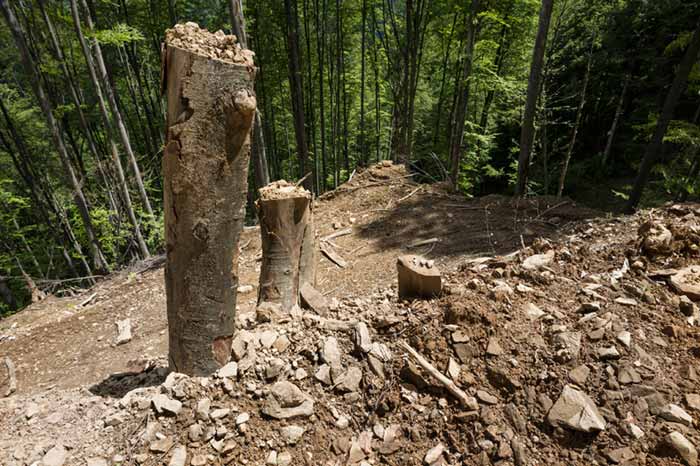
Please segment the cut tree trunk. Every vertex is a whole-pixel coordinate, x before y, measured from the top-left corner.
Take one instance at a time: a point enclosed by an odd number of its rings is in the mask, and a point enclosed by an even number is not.
[[[238,283],[238,243],[244,220],[250,152],[250,134],[257,104],[253,92],[255,70],[250,54],[240,49],[232,36],[218,36],[201,29],[193,22],[167,31],[163,60],[163,85],[167,95],[167,138],[163,161],[165,234],[167,253],[165,277],[169,334],[169,362],[172,370],[192,375],[209,375],[228,362],[234,330],[236,295]]]
[[[260,199],[256,202],[261,229],[262,247],[262,262],[259,288],[258,305],[267,302],[280,304],[283,311],[288,312],[299,303],[299,291],[305,283],[315,286],[315,265],[316,261],[315,238],[312,216],[312,198],[309,191],[282,180],[260,189]]]
[[[441,274],[438,268],[434,264],[432,260],[427,260],[420,256],[410,255],[406,255],[398,258],[397,263],[399,294],[399,299],[422,298],[430,298],[438,295],[441,291]]]

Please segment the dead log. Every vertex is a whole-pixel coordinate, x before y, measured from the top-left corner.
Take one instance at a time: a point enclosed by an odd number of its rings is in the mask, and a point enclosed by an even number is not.
[[[399,293],[399,298],[403,299],[414,298],[430,298],[439,294],[441,290],[441,273],[431,260],[426,260],[420,256],[410,255],[405,255],[398,258],[397,262]]]
[[[321,251],[323,252],[326,257],[340,267],[344,268],[348,266],[348,264],[346,260],[336,252],[329,241],[321,241],[320,246]]]
[[[262,252],[262,261],[259,287],[258,304],[267,302],[280,304],[283,312],[290,312],[293,307],[299,304],[299,291],[304,283],[315,284],[315,237],[312,214],[312,197],[310,192],[299,186],[280,180],[267,185],[259,190],[260,195],[256,205],[261,228]]]
[[[234,37],[201,29],[193,22],[166,31],[166,41],[163,53],[162,84],[167,96],[167,138],[163,159],[165,236],[167,256],[165,274],[169,336],[169,363],[172,370],[190,375],[209,375],[228,362],[233,338],[238,277],[238,243],[244,220],[250,152],[250,136],[256,105],[253,88],[255,69],[250,52],[240,49]]]

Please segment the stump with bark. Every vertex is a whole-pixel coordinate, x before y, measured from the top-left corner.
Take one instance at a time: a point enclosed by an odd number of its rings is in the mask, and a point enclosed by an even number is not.
[[[163,53],[162,84],[167,97],[167,139],[163,157],[165,234],[167,258],[165,272],[169,337],[169,363],[172,370],[192,375],[209,375],[228,362],[233,338],[237,287],[238,240],[244,223],[250,148],[250,134],[256,107],[253,88],[255,73],[251,52],[239,48],[234,36],[226,36],[220,30],[215,34],[199,28],[195,23],[178,24],[167,32]]]
[[[300,288],[305,284],[315,286],[315,273],[316,253],[311,194],[305,189],[281,180],[270,184],[259,190],[260,198],[256,203],[260,224],[262,244],[262,262],[259,289],[258,304],[268,302],[280,304],[283,311],[288,312],[299,303]]]

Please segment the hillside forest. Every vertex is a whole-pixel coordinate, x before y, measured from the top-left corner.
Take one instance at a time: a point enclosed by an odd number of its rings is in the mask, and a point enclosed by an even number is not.
[[[271,0],[214,2],[207,0],[0,0],[3,17],[0,26],[0,233],[0,315],[13,312],[43,291],[68,293],[134,261],[163,253],[161,158],[163,154],[165,102],[161,94],[161,47],[166,29],[179,22],[193,21],[210,30],[236,34],[241,45],[255,52],[258,113],[255,120],[248,202],[252,205],[258,188],[275,179],[299,181],[318,196],[333,189],[370,164],[387,159],[406,164],[417,182],[441,182],[462,195],[566,196],[605,211],[630,210],[671,200],[695,199],[699,191],[700,107],[700,2],[671,0]],[[255,223],[254,210],[249,208],[247,222]]]

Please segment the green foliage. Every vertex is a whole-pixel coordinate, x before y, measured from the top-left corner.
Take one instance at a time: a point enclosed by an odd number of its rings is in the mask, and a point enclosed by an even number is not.
[[[122,46],[129,43],[143,41],[145,36],[137,29],[124,23],[117,23],[112,29],[98,30],[88,35],[97,39],[100,44],[118,46]]]

